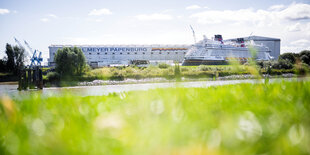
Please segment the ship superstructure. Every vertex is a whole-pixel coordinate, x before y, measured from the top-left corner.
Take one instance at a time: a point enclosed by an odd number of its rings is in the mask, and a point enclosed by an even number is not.
[[[274,58],[270,56],[270,50],[265,46],[261,45],[257,45],[252,41],[248,42],[244,42],[244,38],[238,38],[236,42],[230,41],[223,41],[222,35],[215,35],[214,39],[209,39],[204,36],[204,39],[193,45],[188,51],[184,58],[183,65],[187,66],[196,65],[212,65],[227,64],[231,61],[239,61],[242,63],[247,62],[251,58],[258,60],[270,60]]]

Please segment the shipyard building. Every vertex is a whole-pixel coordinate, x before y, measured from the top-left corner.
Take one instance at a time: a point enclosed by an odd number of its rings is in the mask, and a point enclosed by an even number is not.
[[[129,65],[137,61],[146,61],[156,64],[162,62],[172,62],[176,61],[178,62],[182,62],[187,51],[190,45],[76,45],[78,46],[70,45],[50,45],[49,48],[49,58],[48,60],[49,66],[55,66],[54,57],[58,49],[66,47],[76,47],[81,48],[86,58],[88,64],[93,67],[97,67],[117,65]]]
[[[186,53],[193,45],[50,45],[49,48],[49,54],[48,65],[52,67],[55,66],[54,57],[58,49],[66,47],[76,47],[81,48],[84,54],[88,64],[93,67],[97,67],[119,65],[128,65],[132,64],[137,61],[146,61],[151,64],[165,63],[178,62],[182,62]],[[244,41],[248,41],[253,40],[257,44],[261,44],[269,48],[270,54],[273,58],[277,60],[280,54],[280,39],[276,38],[272,38],[259,36],[250,36],[248,37],[244,37]],[[239,39],[237,38],[225,40],[235,42]]]
[[[280,44],[281,40],[278,38],[274,38],[259,36],[251,36],[247,37],[243,37],[244,39],[244,41],[248,41],[253,40],[255,43],[256,44],[260,45],[261,44],[267,47],[268,47],[271,52],[270,53],[271,56],[274,57],[275,60],[277,60],[280,54]],[[228,39],[228,41],[237,41],[238,38],[233,38],[235,39]]]

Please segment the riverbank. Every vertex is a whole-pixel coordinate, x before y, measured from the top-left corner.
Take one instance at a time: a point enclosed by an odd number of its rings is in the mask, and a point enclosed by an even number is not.
[[[34,152],[41,154],[196,154],[261,154],[265,153],[272,154],[309,154],[310,132],[309,119],[310,108],[309,103],[310,81],[293,80],[271,83],[262,83],[240,84],[203,88],[189,88],[179,87],[154,89],[143,91],[142,90],[117,93],[112,93],[106,96],[91,96],[83,97],[72,94],[64,93],[58,96],[53,95],[42,97],[41,91],[19,98],[2,97],[0,101],[0,121],[4,123],[0,127],[1,142],[0,151],[4,154],[27,154]]]
[[[128,84],[145,83],[158,83],[177,82],[186,82],[205,81],[215,81],[234,80],[240,80],[251,79],[268,78],[272,79],[277,78],[289,78],[298,77],[297,75],[293,74],[272,75],[262,75],[262,77],[258,77],[250,74],[247,74],[243,75],[233,75],[215,78],[187,78],[183,77],[179,79],[175,79],[157,78],[135,79],[114,80],[98,80],[90,81],[78,82],[76,86],[91,86],[110,85]]]
[[[214,80],[251,79],[257,76],[265,77],[263,76],[268,75],[272,77],[284,77],[288,75],[290,77],[297,76],[298,72],[294,69],[281,69],[283,70],[273,69],[268,70],[265,68],[260,68],[256,66],[238,65],[230,65],[208,66],[204,65],[200,66],[180,66],[158,65],[160,66],[136,67],[105,67],[91,70],[80,76],[75,76],[68,78],[60,78],[57,73],[52,73],[47,75],[44,79],[45,85],[46,87],[55,86],[65,86],[88,85],[115,84],[130,83],[135,83],[140,82],[144,83],[153,82],[188,81]]]

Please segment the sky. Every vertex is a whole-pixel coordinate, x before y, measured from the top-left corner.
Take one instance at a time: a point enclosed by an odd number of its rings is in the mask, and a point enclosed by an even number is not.
[[[89,44],[93,45],[116,44],[193,44],[194,41],[190,25],[194,28],[196,34],[197,40],[201,40],[205,34],[209,39],[215,34],[222,34],[224,39],[243,37],[251,35],[263,36],[277,38],[281,38],[281,53],[290,52],[299,52],[305,49],[310,50],[310,0],[298,0],[294,1],[288,0],[222,0],[218,1],[210,0],[167,0],[163,1],[157,0],[65,0],[0,0],[0,59],[4,56],[6,43],[15,44],[14,36],[23,43],[25,39],[32,48],[43,52],[44,61],[47,62],[48,54],[48,46],[55,44],[65,45],[66,44],[82,45]]]

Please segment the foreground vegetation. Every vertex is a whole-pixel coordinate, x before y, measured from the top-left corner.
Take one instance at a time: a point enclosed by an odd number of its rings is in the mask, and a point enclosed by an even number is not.
[[[310,154],[310,131],[310,95],[310,82],[300,81],[267,84],[243,84],[222,86],[206,88],[172,88],[130,92],[118,94],[111,94],[107,96],[85,97],[75,96],[71,94],[55,97],[42,96],[35,92],[31,95],[13,99],[2,97],[0,107],[0,154],[135,154],[263,154]]]
[[[70,82],[74,85],[75,82],[81,81],[104,80],[123,80],[128,78],[133,79],[158,78],[159,77],[169,79],[182,78],[180,77],[191,78],[210,78],[215,79],[218,77],[233,75],[238,75],[253,74],[253,71],[259,74],[280,75],[289,73],[305,75],[309,70],[308,66],[297,68],[298,66],[291,69],[269,69],[266,67],[255,66],[243,65],[227,65],[211,66],[207,65],[195,66],[179,66],[176,70],[175,66],[166,65],[164,68],[159,65],[159,66],[138,67],[134,66],[124,67],[106,67],[90,70],[84,74],[80,76],[72,76],[68,79],[61,79],[58,73],[52,72],[47,74],[44,79],[45,79],[46,83],[56,83],[63,80],[63,84]]]

